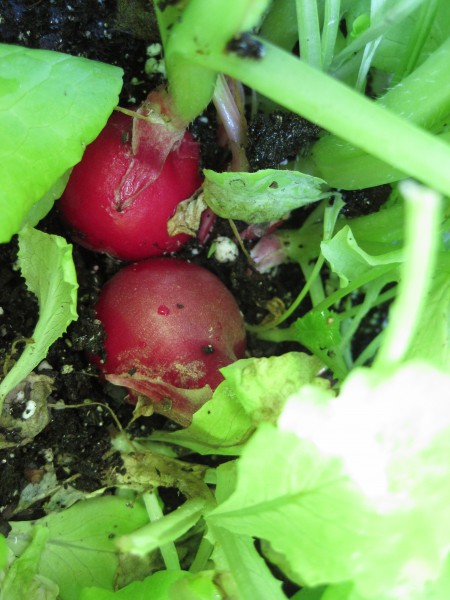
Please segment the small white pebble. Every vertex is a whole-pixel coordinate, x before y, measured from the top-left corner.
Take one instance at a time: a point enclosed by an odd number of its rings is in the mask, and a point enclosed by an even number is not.
[[[231,239],[227,237],[223,236],[218,236],[214,241],[214,257],[219,263],[223,263],[234,262],[238,258],[239,254],[239,250],[237,244]]]
[[[153,43],[148,46],[147,47],[146,52],[149,57],[154,57],[160,55],[162,50],[162,47],[160,43]]]
[[[43,456],[47,463],[51,463],[52,462],[54,457],[53,452],[51,448],[47,448],[42,451]]]
[[[22,390],[17,393],[16,399],[19,401],[24,400],[25,396],[25,392]]]
[[[0,316],[3,315],[4,315],[4,311],[3,307],[0,306]]]
[[[38,371],[49,370],[53,370],[53,368],[47,360],[43,360],[38,366],[37,369]]]
[[[22,419],[27,420],[33,416],[35,414],[37,406],[36,402],[32,400],[30,400],[26,403],[24,411],[22,413]]]
[[[145,63],[144,70],[147,75],[151,75],[156,73],[165,74],[165,64],[163,60],[158,60],[150,56]]]
[[[65,375],[68,374],[72,373],[74,370],[74,369],[73,365],[67,364],[65,366],[64,364],[61,370],[61,374]]]

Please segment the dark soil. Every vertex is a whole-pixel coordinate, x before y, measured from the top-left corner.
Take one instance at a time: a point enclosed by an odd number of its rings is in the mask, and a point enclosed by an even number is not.
[[[111,432],[117,427],[106,404],[113,410],[124,427],[131,420],[133,407],[124,401],[125,391],[102,384],[87,357],[87,352],[101,351],[102,332],[95,320],[94,305],[102,285],[123,265],[119,261],[75,246],[74,256],[79,282],[79,318],[51,348],[46,361],[41,367],[53,380],[52,404],[62,400],[66,406],[75,406],[64,410],[52,409],[50,424],[28,444],[0,451],[2,474],[0,478],[0,514],[4,520],[34,518],[41,515],[41,504],[37,503],[24,513],[16,514],[15,509],[22,490],[31,481],[37,481],[46,472],[53,469],[60,483],[67,482],[86,493],[103,486],[106,473],[118,459],[110,450]],[[0,11],[0,35],[3,42],[60,51],[120,65],[125,71],[124,86],[120,102],[125,106],[141,101],[151,89],[160,83],[160,76],[146,77],[144,70],[147,44],[159,41],[148,0],[117,1],[111,0],[2,0]],[[235,296],[248,322],[257,323],[267,314],[267,302],[278,297],[287,307],[303,283],[296,265],[284,265],[273,275],[261,275],[251,270],[244,255],[235,263],[226,266],[207,258],[207,249],[194,240],[181,252],[181,257],[208,265],[226,284]],[[0,247],[0,368],[7,370],[32,334],[37,318],[36,299],[26,289],[24,282],[15,268],[17,246],[15,240]],[[280,162],[295,155],[303,145],[310,143],[318,133],[317,129],[298,117],[278,112],[268,116],[257,116],[250,124],[250,157],[254,168],[276,167]],[[212,109],[208,109],[203,118],[194,123],[193,132],[202,141],[204,166],[219,169],[226,164],[227,156],[216,142],[216,118]],[[249,339],[249,354],[256,356],[278,354],[294,347]],[[141,419],[130,429],[130,433],[173,426],[161,417],[155,416],[145,420]],[[39,227],[43,230],[65,236],[66,232],[55,209]],[[348,210],[361,211],[360,197],[348,194]],[[228,223],[218,220],[214,234],[232,235]],[[380,196],[377,192],[373,198],[368,198],[363,211],[377,210]],[[296,223],[304,217],[296,214]],[[81,406],[87,401],[95,404]]]

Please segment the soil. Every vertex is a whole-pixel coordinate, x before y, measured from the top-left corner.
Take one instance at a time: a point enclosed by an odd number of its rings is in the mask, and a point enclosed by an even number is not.
[[[52,379],[51,405],[63,400],[66,410],[52,409],[50,422],[45,429],[30,442],[0,451],[1,472],[0,483],[0,528],[6,533],[8,520],[37,518],[42,515],[42,500],[19,512],[16,507],[22,491],[28,483],[37,481],[49,472],[54,473],[58,482],[69,484],[85,493],[103,487],[106,473],[119,459],[111,450],[111,433],[116,427],[110,408],[124,427],[132,419],[133,407],[124,401],[125,391],[104,385],[87,358],[87,353],[101,350],[102,336],[93,308],[101,287],[122,265],[120,261],[74,246],[74,256],[79,282],[79,320],[70,326],[66,334],[51,347],[46,360],[38,369]],[[160,75],[147,76],[144,71],[147,45],[159,40],[148,0],[117,1],[109,0],[4,0],[0,9],[0,36],[5,43],[56,50],[120,65],[125,71],[124,86],[120,100],[122,106],[139,103],[162,80]],[[237,262],[223,265],[207,258],[207,249],[194,240],[181,252],[181,257],[208,265],[233,292],[247,321],[251,323],[259,322],[267,313],[267,302],[278,297],[287,307],[303,283],[296,265],[284,265],[268,276],[253,272],[242,252]],[[32,334],[37,318],[37,303],[15,268],[17,243],[14,238],[11,243],[0,246],[0,368],[7,370]],[[317,135],[317,128],[298,117],[278,112],[268,116],[257,115],[250,124],[250,156],[253,168],[274,166],[296,154],[302,145],[310,143]],[[217,143],[215,112],[211,108],[193,126],[193,132],[202,141],[204,166],[220,169],[226,164],[227,156]],[[346,196],[348,214],[354,215],[376,210],[385,198],[386,190],[351,193]],[[269,356],[300,347],[284,344],[270,344],[249,337],[249,356]],[[129,430],[130,435],[158,428],[173,428],[173,424],[158,416],[139,420]],[[67,236],[55,209],[38,227],[48,232]],[[383,323],[384,311],[378,311],[368,322],[368,335]],[[219,219],[213,233],[233,237],[228,223]],[[296,223],[304,218],[304,213],[294,215]]]

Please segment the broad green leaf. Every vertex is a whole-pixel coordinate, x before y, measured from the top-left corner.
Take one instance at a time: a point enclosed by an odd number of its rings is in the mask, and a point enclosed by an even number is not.
[[[122,81],[120,68],[82,58],[45,50],[36,50],[18,46],[0,44],[0,130],[2,142],[0,150],[0,210],[2,217],[0,224],[0,242],[7,242],[28,220],[28,213],[58,182],[81,158],[86,146],[95,139],[104,126],[108,117],[117,103]],[[41,206],[32,219],[41,218],[51,204],[47,198],[45,209]],[[58,194],[62,191],[59,185]]]
[[[351,576],[351,571],[345,563],[349,561],[355,548],[362,542],[367,531],[366,522],[367,518],[360,495],[345,476],[337,460],[322,459],[318,451],[313,445],[298,439],[294,434],[277,430],[273,425],[263,424],[248,443],[238,463],[238,478],[236,491],[223,503],[208,516],[207,521],[212,527],[224,528],[236,534],[260,537],[269,541],[275,551],[285,555],[292,569],[297,575],[299,582],[312,586],[326,582],[346,580]],[[345,537],[342,531],[345,522]]]
[[[411,11],[411,12],[402,23],[394,26],[384,35],[378,48],[373,61],[373,65],[380,70],[390,73],[394,73],[398,70],[399,62],[404,58],[404,54],[408,46],[411,42],[411,35],[417,36],[417,27],[420,27],[419,19],[423,18],[420,10]],[[427,34],[425,42],[419,56],[416,64],[421,64],[425,58],[445,41],[450,36],[450,4],[445,0],[438,0],[437,5],[436,14],[432,23],[431,29]]]
[[[396,25],[402,25],[411,12],[415,10],[424,0],[388,0],[378,3],[378,7],[372,15],[372,19],[369,27],[363,27],[361,31],[357,31],[358,35],[334,60],[335,65],[339,65],[346,59],[354,55],[363,48],[366,44],[380,36],[384,36]],[[357,20],[361,19],[361,15],[355,15]],[[356,6],[360,8],[361,3],[357,2]]]
[[[431,581],[415,589],[403,589],[400,594],[392,593],[388,591],[382,594],[361,594],[351,583],[332,585],[327,587],[322,596],[317,597],[305,595],[304,600],[336,600],[397,600],[402,597],[406,600],[447,600],[450,596],[450,561],[448,556],[439,578],[435,581]],[[303,596],[299,593],[298,598],[294,595],[294,600],[303,600]]]
[[[319,360],[303,353],[291,352],[279,357],[242,359],[222,369],[225,379],[215,391],[212,399],[206,403],[194,414],[192,424],[185,429],[170,433],[159,431],[149,436],[154,440],[170,442],[190,449],[201,454],[239,455],[244,444],[252,434],[257,424],[267,421],[276,422],[286,399],[303,385],[315,380],[322,365]],[[323,380],[319,380],[323,386],[328,384]]]
[[[0,600],[21,600],[25,598],[44,600],[56,600],[58,597],[58,587],[56,583],[46,578],[39,574],[39,566],[46,542],[48,538],[48,530],[42,527],[36,527],[33,532],[33,536],[28,545],[20,557],[14,560],[9,568],[1,585],[0,592]]]
[[[324,592],[324,587],[319,587],[317,588],[303,588],[296,593],[292,596],[291,600],[323,600]]]
[[[450,528],[450,485],[448,456],[450,449],[450,412],[448,408],[450,377],[424,363],[411,361],[392,373],[363,369],[353,371],[344,383],[339,398],[333,399],[313,386],[306,386],[288,401],[279,422],[280,430],[264,424],[248,443],[237,464],[238,474],[236,491],[207,517],[207,521],[218,527],[268,540],[275,551],[283,555],[298,582],[307,586],[354,581],[358,598],[398,598],[401,590],[406,591],[405,598],[412,598],[427,582],[439,579],[448,549],[448,532]]]
[[[280,219],[292,210],[318,201],[331,195],[327,188],[326,184],[323,180],[300,172],[270,169],[260,170],[254,173],[238,172],[225,172],[219,173],[206,169],[204,170],[205,180],[203,186],[203,199],[212,210],[221,217],[244,221],[248,223],[261,223]]]
[[[7,552],[8,550],[6,541],[3,535],[0,534],[0,570],[3,569],[6,564],[7,558]]]
[[[50,345],[64,333],[71,322],[77,318],[76,306],[77,298],[77,283],[76,274],[72,258],[72,246],[59,236],[48,234],[28,227],[23,229],[19,237],[19,264],[22,274],[26,281],[28,289],[36,295],[39,303],[39,319],[33,334],[33,343],[27,344],[21,356],[0,384],[0,411],[6,395],[28,375],[46,356]]]
[[[370,270],[379,266],[390,265],[394,267],[402,261],[402,250],[394,250],[377,256],[371,255],[364,251],[358,244],[349,225],[345,225],[331,240],[323,241],[321,244],[322,253],[334,272],[339,276],[342,288],[346,286],[352,281],[356,279]]]
[[[407,354],[409,359],[423,359],[428,361],[433,365],[449,372],[450,368],[450,253],[441,256],[426,300],[426,305],[421,317],[419,325]]]
[[[170,433],[158,431],[151,435],[149,439],[169,442],[185,447],[200,454],[229,455],[238,455],[246,441],[253,432],[254,428],[252,421],[244,411],[238,399],[226,382],[222,382],[215,391],[212,399],[206,402],[199,410],[194,413],[191,425],[184,429]]]
[[[155,573],[141,581],[136,581],[115,592],[97,587],[92,587],[84,588],[81,592],[78,600],[167,600],[170,589],[175,582],[193,576],[181,570],[179,571],[162,571]]]
[[[219,573],[226,573],[228,581],[222,582],[222,586],[227,592],[227,598],[238,598],[241,600],[287,600],[282,590],[282,582],[273,576],[264,560],[257,551],[253,540],[250,536],[228,531],[223,528],[210,525],[208,536],[216,542],[212,558]]]
[[[426,587],[424,596],[424,600],[447,600],[450,596],[450,554],[446,557],[446,562],[443,570],[438,580],[432,584]]]
[[[109,496],[80,502],[64,511],[52,514],[35,521],[11,522],[12,529],[8,539],[9,548],[19,557],[23,553],[33,535],[34,527],[39,526],[43,527],[48,535],[47,543],[42,552],[38,573],[56,583],[59,587],[61,600],[78,600],[80,591],[83,587],[96,586],[111,590],[119,561],[119,557],[116,542],[117,537],[133,531],[149,521],[145,508],[140,503],[133,504],[125,499]]]
[[[22,223],[23,228],[27,225],[34,228],[39,222],[43,218],[48,214],[56,200],[60,198],[65,188],[72,170],[70,169],[64,173],[36,204],[34,204],[25,216]]]
[[[194,574],[190,574],[182,579],[181,578],[172,585],[168,592],[167,600],[221,600],[223,587],[222,586],[221,575],[211,570]]]
[[[303,385],[315,382],[326,387],[327,382],[318,378],[318,373],[323,366],[320,360],[304,353],[296,352],[290,352],[277,357],[242,359],[222,369],[227,385],[231,388],[253,423],[257,425],[262,422],[276,422],[288,397],[299,390]]]
[[[234,597],[237,593],[240,600],[252,600],[256,598],[263,600],[286,600],[281,588],[281,582],[273,576],[264,560],[256,550],[254,542],[250,536],[232,532],[210,524],[208,530],[207,537],[212,541],[214,548],[212,557],[217,572],[229,573],[229,578],[224,581],[224,587],[229,597]],[[236,480],[236,461],[221,464],[217,470],[216,498],[218,503],[224,502],[234,492]]]
[[[328,586],[323,593],[320,600],[362,600],[361,596],[357,593],[355,598],[354,590],[354,586],[350,583],[343,583],[345,584],[340,584]],[[383,600],[381,597],[379,600]]]

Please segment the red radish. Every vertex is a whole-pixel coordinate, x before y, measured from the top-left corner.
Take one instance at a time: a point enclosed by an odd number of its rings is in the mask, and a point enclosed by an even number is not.
[[[128,388],[132,397],[143,395],[150,399],[156,411],[185,426],[189,424],[193,413],[206,401],[223,378],[219,369],[242,357],[245,351],[245,334],[243,318],[233,296],[216,276],[200,266],[177,259],[161,258],[146,260],[123,269],[106,284],[102,291],[96,309],[105,330],[105,360],[93,359],[108,381]]]
[[[199,147],[188,132],[178,130],[173,138],[171,129],[165,139],[161,133],[163,126],[160,122],[154,124],[118,113],[114,113],[96,140],[88,146],[81,162],[75,166],[59,205],[63,217],[72,229],[74,239],[82,245],[93,250],[105,252],[124,260],[137,260],[178,250],[189,238],[185,233],[171,237],[167,230],[167,222],[173,215],[178,204],[192,195],[202,185],[199,173]],[[155,137],[154,148],[150,143],[152,133]],[[168,131],[171,125],[164,125]]]

